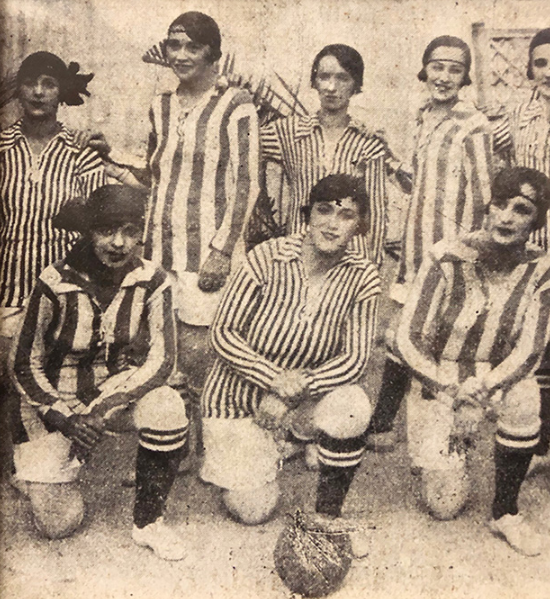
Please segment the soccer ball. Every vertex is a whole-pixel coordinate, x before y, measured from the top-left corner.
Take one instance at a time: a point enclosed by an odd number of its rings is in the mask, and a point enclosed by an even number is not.
[[[290,591],[306,597],[322,597],[328,595],[338,589],[349,571],[352,560],[351,542],[348,534],[344,532],[328,532],[307,523],[302,513],[298,511],[291,523],[284,528],[279,537],[274,552],[274,561],[276,570],[281,579]]]

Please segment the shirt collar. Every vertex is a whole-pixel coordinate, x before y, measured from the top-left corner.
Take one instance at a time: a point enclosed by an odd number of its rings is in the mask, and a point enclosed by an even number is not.
[[[299,117],[296,127],[295,137],[299,138],[312,136],[316,128],[320,128],[321,125],[318,113]],[[372,133],[365,124],[352,115],[350,115],[350,119],[346,129],[350,128],[355,130],[359,133],[369,136],[373,135]]]
[[[75,136],[74,132],[67,128],[63,123],[59,123],[60,129],[56,135],[52,139],[52,140],[57,138],[63,141],[66,145],[68,149],[76,153],[80,153],[81,149],[77,144],[75,140]],[[26,138],[22,130],[22,123],[23,119],[19,119],[12,127],[12,136],[0,147],[0,151],[5,151],[11,149],[21,142],[21,140]]]
[[[525,107],[525,109],[521,111],[518,124],[519,128],[525,128],[534,119],[544,116],[544,109],[540,99],[540,95],[536,87]]]
[[[459,120],[463,120],[479,112],[473,103],[460,100],[449,110],[447,117],[445,118],[453,118]],[[419,110],[417,120],[421,123],[425,112],[433,107],[434,103],[429,97]]]
[[[302,232],[297,234],[291,235],[285,237],[279,238],[279,243],[276,244],[273,256],[273,259],[283,262],[290,262],[294,260],[301,260],[302,254],[302,248],[305,236]],[[347,265],[363,269],[367,269],[371,263],[368,259],[361,254],[359,250],[353,249],[349,244],[345,254],[337,265]]]

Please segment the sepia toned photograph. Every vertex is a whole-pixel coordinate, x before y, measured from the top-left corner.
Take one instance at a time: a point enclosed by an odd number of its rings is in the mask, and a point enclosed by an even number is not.
[[[547,599],[550,589],[550,11],[546,0],[0,0],[0,599],[357,599]]]

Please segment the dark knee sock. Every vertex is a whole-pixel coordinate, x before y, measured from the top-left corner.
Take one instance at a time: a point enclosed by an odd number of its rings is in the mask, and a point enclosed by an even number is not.
[[[179,464],[184,454],[185,447],[166,452],[150,450],[139,444],[136,461],[136,491],[134,509],[134,523],[138,528],[142,528],[156,520],[162,515],[167,498],[173,484]]]
[[[361,461],[364,449],[364,436],[345,439],[336,439],[322,432],[318,440],[318,446],[320,466],[317,491],[316,512],[336,517],[340,516],[343,504],[356,471]]]
[[[550,388],[546,388],[542,387],[540,390],[541,396],[541,405],[540,414],[541,422],[540,441],[535,450],[535,454],[542,456],[547,454],[550,447]]]
[[[492,510],[494,520],[508,514],[514,515],[518,513],[518,498],[521,485],[526,476],[533,453],[532,450],[525,450],[511,449],[496,442],[494,459],[495,463],[495,495]]]
[[[393,428],[393,424],[409,385],[410,379],[410,371],[408,367],[388,357],[385,363],[379,398],[374,411],[369,427],[368,432],[373,433],[390,432]]]

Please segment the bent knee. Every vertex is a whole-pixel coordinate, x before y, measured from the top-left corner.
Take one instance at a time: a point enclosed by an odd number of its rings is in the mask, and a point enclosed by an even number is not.
[[[448,470],[429,470],[425,469],[422,471],[421,490],[422,498],[430,514],[435,518],[439,520],[450,520],[455,518],[464,508],[468,499],[470,487],[468,478],[464,469]]]
[[[133,416],[135,425],[138,430],[143,428],[168,431],[186,427],[188,423],[184,401],[176,390],[168,386],[163,386],[153,390],[148,393],[136,403]]]
[[[370,399],[363,389],[357,385],[345,385],[334,390],[324,396],[315,407],[314,416],[314,424],[318,429],[332,437],[338,439],[352,438],[362,435],[368,427],[372,413],[372,407]]]
[[[28,483],[28,491],[35,524],[40,533],[50,539],[57,539],[69,536],[76,531],[82,522],[85,512],[85,508],[82,496],[78,487],[75,483],[60,483],[56,484],[34,483]]]
[[[231,515],[243,523],[249,525],[257,525],[266,522],[271,516],[276,509],[280,493],[279,486],[276,480],[262,487],[245,491],[239,490],[225,490],[223,494],[223,502]]]

